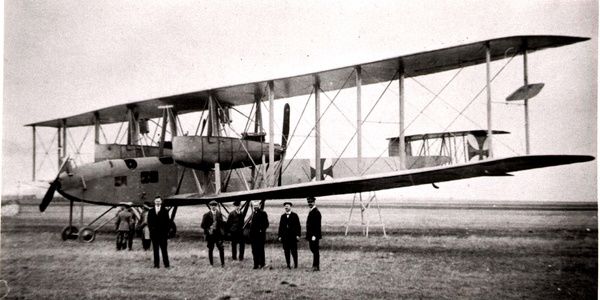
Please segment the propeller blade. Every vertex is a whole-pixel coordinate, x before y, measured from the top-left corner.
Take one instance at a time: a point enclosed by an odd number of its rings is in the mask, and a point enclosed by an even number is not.
[[[42,201],[39,206],[40,212],[44,212],[49,205],[52,200],[53,200],[54,194],[60,184],[58,180],[56,180],[51,183],[49,188],[44,196]]]
[[[64,160],[59,168],[58,172],[54,181],[50,183],[50,186],[47,191],[43,198],[43,199],[39,206],[40,212],[44,212],[45,210],[53,199],[54,194],[56,191],[60,186],[59,178],[60,174],[63,170],[70,159],[70,156],[67,156]]]
[[[282,151],[280,161],[278,178],[277,180],[278,186],[281,186],[282,182],[282,164],[285,154],[287,146],[287,144],[289,136],[289,132],[290,126],[289,128],[290,118],[290,107],[288,103],[286,103],[284,107],[283,125],[282,132],[282,139],[281,143]]]
[[[286,103],[284,107],[283,127],[282,132],[282,140],[281,145],[284,150],[284,152],[287,147],[287,144],[289,136],[289,132],[290,126],[289,127],[290,119],[290,107],[288,103]]]

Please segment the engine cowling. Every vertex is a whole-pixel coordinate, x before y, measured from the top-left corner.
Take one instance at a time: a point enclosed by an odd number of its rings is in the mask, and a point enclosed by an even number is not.
[[[190,136],[178,136],[173,138],[173,150],[172,155],[174,160],[179,164],[188,167],[201,170],[211,170],[217,162],[221,169],[230,169],[244,167],[261,164],[263,155],[265,156],[265,161],[269,161],[269,144],[258,141],[226,137]],[[275,161],[279,160],[283,151],[281,145],[275,145]]]

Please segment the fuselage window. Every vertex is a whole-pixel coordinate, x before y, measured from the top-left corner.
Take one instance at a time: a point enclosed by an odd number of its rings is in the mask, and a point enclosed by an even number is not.
[[[157,183],[158,181],[158,171],[142,171],[140,176],[142,185],[143,184],[152,183]]]
[[[118,177],[114,177],[114,186],[118,187],[121,186],[126,186],[127,184],[127,176],[116,176]]]
[[[127,167],[132,170],[136,168],[137,166],[137,162],[133,159],[124,159],[124,161]]]

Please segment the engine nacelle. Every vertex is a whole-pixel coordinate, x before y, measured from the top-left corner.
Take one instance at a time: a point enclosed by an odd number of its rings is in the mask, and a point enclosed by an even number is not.
[[[250,140],[227,137],[185,136],[178,136],[173,138],[173,147],[172,158],[179,164],[188,167],[201,170],[210,170],[214,167],[215,163],[219,163],[222,170],[245,167],[261,164],[263,155],[267,163],[269,160],[269,144],[262,142]],[[274,160],[279,160],[283,151],[281,145],[275,145],[275,156]]]

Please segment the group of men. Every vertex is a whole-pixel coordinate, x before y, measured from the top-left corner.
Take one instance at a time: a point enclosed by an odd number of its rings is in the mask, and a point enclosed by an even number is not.
[[[202,218],[201,226],[204,231],[205,239],[207,243],[209,263],[213,266],[213,251],[216,245],[219,252],[221,267],[225,266],[224,242],[228,237],[231,241],[232,247],[232,260],[238,260],[237,252],[239,248],[239,261],[243,260],[246,238],[250,239],[254,265],[253,269],[260,269],[265,267],[265,245],[267,229],[269,225],[268,215],[262,208],[258,201],[252,202],[253,213],[245,225],[239,201],[234,202],[235,209],[230,213],[226,222],[218,209],[218,203],[212,200],[209,204],[210,210]],[[301,232],[301,227],[298,215],[292,211],[292,202],[284,202],[285,212],[281,215],[278,232],[278,239],[282,244],[288,270],[291,269],[290,255],[293,259],[295,269],[298,265],[297,244],[300,240]],[[319,271],[319,241],[321,237],[321,216],[316,206],[314,197],[309,197],[307,201],[310,208],[306,225],[306,237],[313,255],[313,271]],[[243,234],[245,229],[248,234]]]
[[[132,249],[133,239],[137,229],[141,232],[142,243],[144,250],[148,250],[151,244],[150,233],[147,220],[150,207],[146,205],[143,206],[143,210],[139,218],[134,213],[131,207],[127,205],[121,205],[116,217],[116,223],[115,225],[117,233],[116,246],[118,251],[127,249],[131,251]]]
[[[209,204],[210,211],[204,214],[201,223],[207,244],[209,261],[213,266],[213,252],[215,245],[218,250],[221,266],[225,266],[224,243],[226,239],[232,240],[232,260],[243,260],[246,238],[250,240],[255,270],[265,268],[265,245],[267,229],[269,225],[268,215],[263,210],[258,201],[252,202],[253,212],[246,225],[239,201],[234,202],[235,209],[228,216],[226,222],[218,207],[218,203],[212,200]],[[154,259],[154,267],[159,268],[160,256],[162,256],[164,267],[169,269],[170,265],[167,250],[169,232],[172,222],[166,209],[162,204],[162,199],[157,196],[154,200],[154,207],[145,209],[140,218],[143,232],[148,233],[152,244]],[[278,232],[278,239],[282,244],[288,270],[291,269],[290,255],[296,269],[298,265],[297,244],[300,240],[301,232],[301,227],[298,215],[292,211],[292,202],[284,202],[284,208],[285,212],[281,215]],[[321,215],[315,204],[315,198],[310,196],[307,200],[310,209],[306,223],[306,238],[313,256],[312,271],[319,271],[319,241],[321,237]],[[124,208],[117,214],[117,250],[124,249],[123,240],[129,241],[130,251],[133,237],[131,226],[135,218],[130,209]],[[145,233],[142,238],[145,250],[149,245],[149,241],[144,242]]]

